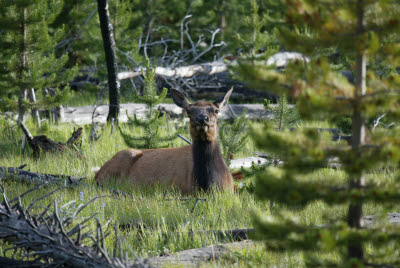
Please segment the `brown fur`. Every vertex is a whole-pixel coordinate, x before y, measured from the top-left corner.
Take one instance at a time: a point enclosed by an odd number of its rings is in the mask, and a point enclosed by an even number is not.
[[[144,150],[128,149],[119,152],[103,165],[97,173],[95,179],[100,185],[111,178],[121,179],[128,181],[134,185],[141,184],[151,184],[157,182],[166,185],[173,185],[179,188],[182,192],[187,193],[192,191],[197,187],[207,190],[213,186],[231,191],[233,191],[233,182],[231,174],[220,153],[217,141],[218,136],[217,119],[217,114],[215,111],[223,107],[218,105],[220,103],[212,103],[201,101],[191,104],[184,97],[182,93],[178,92],[172,92],[176,104],[186,110],[190,119],[190,128],[193,144],[178,148],[171,148]],[[210,120],[206,123],[201,125],[199,130],[199,125],[195,117],[200,115],[207,115]],[[231,91],[223,101],[222,105],[227,102]],[[204,131],[204,126],[207,126],[207,131]]]

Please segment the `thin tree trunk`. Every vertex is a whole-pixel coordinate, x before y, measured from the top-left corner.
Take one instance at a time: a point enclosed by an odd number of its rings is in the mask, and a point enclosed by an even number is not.
[[[26,39],[26,26],[25,22],[26,18],[26,9],[23,9],[21,16],[22,16],[20,28],[20,34],[23,38],[23,40],[20,45],[19,50],[19,59],[18,74],[18,78],[21,82],[23,78],[23,73],[26,67],[26,43],[25,45]],[[23,102],[26,100],[27,96],[27,92],[26,88],[21,87],[19,96],[18,101],[18,122],[23,122],[24,120],[24,116],[26,108],[25,107]]]
[[[31,111],[32,117],[36,123],[38,128],[40,128],[40,120],[39,113],[38,109],[34,108],[33,107]],[[36,103],[36,97],[34,88],[31,88],[29,92],[29,98],[31,103],[34,104]]]
[[[285,100],[286,96],[285,94],[282,94],[281,99],[281,109],[280,113],[279,124],[278,131],[281,131],[282,127],[283,120],[284,116],[284,111],[285,113],[284,108],[285,108],[284,105]]]
[[[365,142],[365,126],[364,121],[360,108],[362,97],[366,92],[366,55],[364,50],[356,56],[356,68],[355,72],[356,76],[355,95],[354,110],[352,120],[352,150],[358,150]],[[362,221],[363,209],[362,204],[354,203],[350,203],[348,213],[348,223],[351,228],[362,228]],[[356,258],[362,260],[364,256],[363,244],[360,240],[358,243],[354,243],[348,247],[348,258]],[[357,34],[360,35],[364,32],[364,15],[363,0],[358,0],[357,6],[358,14],[358,25]],[[358,175],[354,175],[350,182],[350,188],[360,188],[364,186],[364,175],[362,171]]]
[[[219,27],[221,31],[221,39],[224,40],[224,36],[226,27],[226,1],[224,0],[220,0],[219,3],[219,10],[220,14],[219,21]]]
[[[118,117],[120,105],[120,85],[117,76],[117,70],[118,68],[116,55],[115,50],[115,46],[116,46],[113,34],[113,29],[112,25],[110,21],[108,0],[97,0],[99,16],[104,48],[106,60],[108,76],[109,96],[109,113],[107,117],[107,121],[110,122],[113,117],[118,124]]]

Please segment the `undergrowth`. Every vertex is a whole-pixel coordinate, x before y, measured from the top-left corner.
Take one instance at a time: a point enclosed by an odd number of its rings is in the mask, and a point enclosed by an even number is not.
[[[132,188],[127,185],[115,183],[100,187],[94,182],[92,168],[100,166],[117,152],[127,147],[117,130],[112,135],[110,127],[102,128],[99,139],[94,142],[89,141],[90,126],[84,126],[81,151],[83,156],[78,157],[75,151],[60,153],[46,153],[36,159],[32,157],[32,151],[28,148],[21,150],[22,132],[13,121],[2,118],[0,122],[0,166],[17,167],[27,163],[26,169],[36,172],[52,174],[70,175],[84,178],[80,185],[74,188],[66,188],[38,202],[37,206],[46,206],[55,200],[62,206],[73,200],[76,202],[66,206],[72,209],[96,196],[104,196],[89,204],[80,217],[84,219],[95,213],[101,224],[106,225],[104,232],[110,232],[105,244],[112,249],[115,242],[114,224],[117,224],[128,245],[142,258],[161,255],[215,244],[233,242],[232,237],[221,238],[213,234],[201,232],[207,230],[227,230],[249,228],[253,227],[252,219],[254,214],[267,214],[286,209],[277,203],[270,212],[269,202],[256,200],[251,192],[242,191],[231,194],[218,192],[183,195],[177,190],[158,186],[150,188]],[[255,266],[300,267],[304,266],[302,254],[293,254],[289,252],[277,254],[267,251],[263,243],[258,242],[248,247],[224,255],[219,261],[213,262],[211,266],[222,267],[233,265],[240,267]],[[316,224],[326,224],[325,215],[336,215],[336,217],[346,217],[346,208],[341,206],[329,207],[322,203],[317,202],[297,212],[298,221]],[[46,135],[55,141],[66,142],[76,126],[70,125],[47,125],[38,130],[32,122],[26,122],[33,135]],[[34,186],[5,179],[2,183],[9,197],[16,197]],[[346,180],[344,173],[330,169],[323,169],[315,173],[315,178],[320,179],[334,177],[339,180]],[[38,197],[55,189],[55,187],[45,187],[23,198],[22,203],[26,205]],[[251,140],[234,156],[239,157],[252,156],[255,149]],[[366,207],[367,213],[374,213],[378,208],[372,204]],[[174,141],[174,146],[182,146],[187,144],[182,140],[178,139]],[[125,192],[127,196],[111,194],[114,189]],[[0,242],[0,251],[5,250],[10,245]],[[337,254],[333,252],[328,256],[321,257],[337,258]],[[136,135],[139,130],[131,128],[131,133]],[[259,127],[259,123],[252,122],[252,127]],[[252,178],[247,178],[237,184],[252,180]],[[184,135],[189,138],[188,128]],[[390,179],[390,173],[385,175]]]

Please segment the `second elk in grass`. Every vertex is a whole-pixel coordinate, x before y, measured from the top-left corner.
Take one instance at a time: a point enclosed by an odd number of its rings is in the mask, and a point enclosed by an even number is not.
[[[97,173],[95,179],[100,185],[111,179],[118,179],[129,182],[133,185],[143,184],[147,185],[155,183],[159,183],[163,185],[178,187],[183,193],[189,193],[196,189],[208,190],[213,187],[230,191],[233,191],[233,182],[231,174],[228,167],[224,161],[218,146],[218,132],[217,121],[218,113],[227,103],[232,92],[232,88],[224,96],[213,102],[198,101],[194,103],[190,103],[180,91],[172,89],[171,94],[175,103],[186,111],[190,120],[190,131],[193,143],[187,146],[176,148],[153,149],[147,150],[127,149],[119,152],[103,165]]]

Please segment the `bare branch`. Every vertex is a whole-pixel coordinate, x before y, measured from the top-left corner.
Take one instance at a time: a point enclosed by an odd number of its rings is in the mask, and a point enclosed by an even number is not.
[[[212,36],[210,44],[208,48],[200,53],[199,55],[192,60],[192,63],[195,62],[202,56],[206,53],[213,49],[215,47],[221,46],[225,46],[226,45],[223,41],[218,44],[214,44],[214,41],[216,34],[220,32],[220,30],[219,28],[212,32]]]
[[[53,214],[46,219],[42,216],[45,212],[35,217],[30,214],[30,209],[33,204],[50,195],[48,194],[40,197],[30,204],[27,210],[22,206],[20,197],[17,198],[19,201],[15,208],[11,208],[7,201],[8,200],[3,189],[4,200],[0,207],[0,238],[9,241],[13,245],[4,251],[14,251],[14,257],[24,258],[34,256],[34,261],[29,262],[29,267],[45,267],[48,262],[48,266],[89,267],[146,267],[142,262],[138,261],[133,265],[129,266],[127,261],[123,260],[123,254],[119,257],[110,257],[104,243],[104,238],[108,235],[103,233],[103,228],[98,220],[96,229],[99,239],[93,241],[95,246],[102,254],[98,254],[94,248],[80,244],[85,237],[91,237],[91,231],[84,233],[81,231],[86,227],[82,225],[89,220],[82,221],[69,232],[67,232],[67,228],[65,215],[70,213],[60,213],[58,208],[57,201],[54,202],[54,209]],[[28,262],[22,262],[12,259],[6,259],[7,263],[28,264]]]

